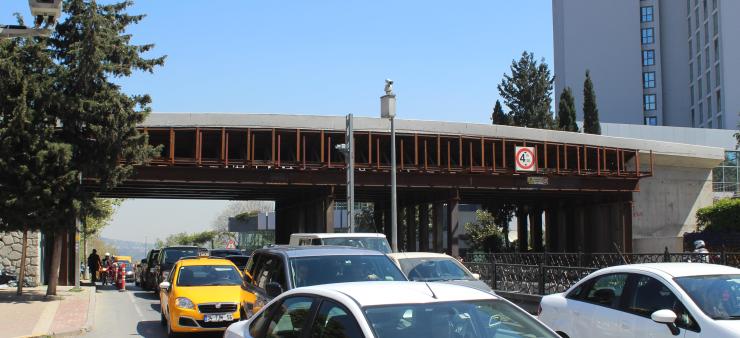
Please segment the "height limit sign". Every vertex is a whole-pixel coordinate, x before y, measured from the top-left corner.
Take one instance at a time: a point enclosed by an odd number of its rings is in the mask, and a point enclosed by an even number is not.
[[[528,171],[526,172],[536,171],[536,162],[535,147],[515,147],[515,170],[518,171]]]

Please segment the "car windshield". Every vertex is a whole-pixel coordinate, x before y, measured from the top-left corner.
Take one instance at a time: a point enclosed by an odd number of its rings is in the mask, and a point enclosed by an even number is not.
[[[407,275],[410,280],[417,281],[432,281],[455,280],[476,280],[466,271],[452,258],[404,258],[399,260],[402,271]]]
[[[290,271],[294,286],[299,287],[333,283],[367,281],[405,281],[406,279],[398,268],[393,264],[389,258],[383,255],[343,255],[341,256],[320,256],[291,258],[290,263]]]
[[[736,320],[740,319],[740,274],[733,275],[711,275],[701,276],[679,277],[675,278],[676,283],[690,296],[696,305],[700,307],[705,314],[715,320]]]
[[[177,262],[180,258],[198,256],[199,249],[195,248],[178,248],[176,249],[167,249],[163,251],[163,260],[165,264],[173,264]]]
[[[239,272],[232,266],[224,265],[199,265],[197,266],[184,266],[180,268],[177,283],[178,286],[186,287],[191,286],[202,286],[241,285],[241,280]]]
[[[324,245],[328,245],[347,246],[363,248],[379,251],[386,254],[392,252],[390,248],[386,239],[381,237],[333,237],[331,238],[323,238],[322,240]]]
[[[437,337],[444,338],[451,337],[482,338],[486,337],[505,338],[516,338],[520,337],[537,338],[557,338],[531,316],[507,303],[500,300],[474,300],[419,304],[385,305],[364,308],[367,319],[377,338],[397,337]]]

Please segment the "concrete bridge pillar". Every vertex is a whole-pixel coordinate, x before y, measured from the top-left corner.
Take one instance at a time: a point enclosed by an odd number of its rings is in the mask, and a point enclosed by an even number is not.
[[[420,223],[419,228],[419,251],[425,252],[429,250],[429,204],[425,202],[420,205],[419,210],[419,219]]]
[[[462,224],[459,223],[459,195],[457,193],[448,201],[447,216],[447,253],[454,257],[459,256],[459,234],[462,233]]]
[[[412,203],[406,206],[406,228],[405,226],[406,233],[406,251],[411,252],[418,251],[416,231],[417,231],[417,217],[416,213],[417,209],[417,205]]]
[[[517,227],[518,249],[520,252],[524,252],[528,251],[529,245],[528,241],[529,237],[528,232],[528,207],[525,205],[519,205],[516,211],[517,223]]]
[[[559,204],[554,203],[549,205],[545,211],[546,220],[545,229],[545,250],[549,252],[557,252],[562,251],[560,247],[560,243],[561,224],[559,220],[561,212]]]
[[[443,243],[443,225],[445,221],[444,210],[444,203],[440,202],[435,202],[433,205],[432,233],[433,240],[432,245],[432,250],[436,252],[441,252],[444,250]]]
[[[534,252],[543,252],[543,228],[542,230],[543,223],[542,221],[543,211],[542,207],[538,206],[533,206],[529,212],[530,223],[531,233],[531,244]]]

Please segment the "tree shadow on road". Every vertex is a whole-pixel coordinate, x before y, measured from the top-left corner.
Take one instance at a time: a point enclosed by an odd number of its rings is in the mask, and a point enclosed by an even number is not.
[[[156,321],[142,321],[138,322],[137,327],[137,332],[140,336],[148,338],[155,337],[167,337],[166,331],[157,319]]]

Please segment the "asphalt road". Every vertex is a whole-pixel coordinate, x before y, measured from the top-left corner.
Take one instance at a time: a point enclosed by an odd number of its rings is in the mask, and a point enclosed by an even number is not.
[[[99,287],[96,296],[96,306],[93,330],[82,337],[96,338],[121,337],[145,337],[149,338],[162,337],[167,337],[166,328],[160,324],[160,311],[159,298],[155,293],[143,290],[130,284],[125,292],[119,292],[111,286]],[[222,333],[213,333],[206,335],[192,335],[192,337],[222,337]]]

